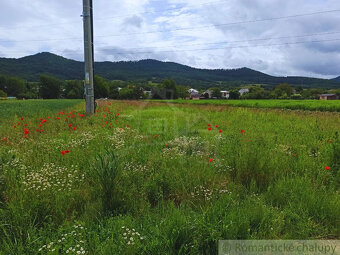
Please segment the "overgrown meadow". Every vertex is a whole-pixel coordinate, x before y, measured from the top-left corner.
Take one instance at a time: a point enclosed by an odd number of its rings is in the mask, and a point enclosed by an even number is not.
[[[90,117],[84,113],[84,103],[78,100],[58,100],[44,101],[0,101],[0,254],[217,254],[217,240],[224,239],[340,239],[340,199],[339,195],[340,179],[340,113],[239,108],[226,106],[180,105],[153,102],[121,101],[99,101],[96,115]]]

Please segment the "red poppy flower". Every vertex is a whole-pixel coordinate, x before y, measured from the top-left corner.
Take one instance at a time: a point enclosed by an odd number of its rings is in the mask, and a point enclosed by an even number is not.
[[[116,116],[118,117],[120,114],[121,113],[117,113]]]
[[[29,126],[26,124],[24,124],[24,126]]]
[[[43,130],[42,128],[40,131],[41,133],[45,131]]]
[[[29,134],[29,131],[26,127],[24,130],[24,134],[26,135]]]
[[[70,127],[72,127],[72,124],[67,125]]]
[[[292,155],[295,157],[298,155],[295,153]]]
[[[208,127],[211,127],[211,124],[208,124]]]
[[[58,120],[60,120],[60,117],[57,117]]]
[[[326,171],[327,170],[330,170],[330,167],[329,166],[325,166]]]
[[[211,157],[209,160],[210,164],[213,160]]]
[[[218,128],[218,125],[216,125],[215,128]]]
[[[241,130],[241,133],[245,133],[245,130]]]
[[[24,120],[24,118],[22,117],[19,119]]]
[[[61,154],[64,155],[70,152],[70,150],[65,150],[61,151]]]
[[[5,137],[4,136],[3,141],[7,141],[7,138]]]
[[[41,121],[41,124],[46,123],[48,121],[45,119]]]
[[[207,129],[210,131],[213,129],[210,127]]]
[[[159,135],[154,135],[155,138],[159,137],[157,136]]]
[[[219,130],[219,133],[222,133],[222,130]]]
[[[16,125],[12,126],[15,128],[16,128]]]
[[[39,129],[36,129],[36,132],[39,132]]]
[[[168,144],[165,144],[165,146],[168,146]]]
[[[76,127],[73,127],[73,130],[76,130]]]

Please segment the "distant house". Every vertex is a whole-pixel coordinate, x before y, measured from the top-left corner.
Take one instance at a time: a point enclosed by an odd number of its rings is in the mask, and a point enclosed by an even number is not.
[[[229,91],[221,91],[221,98],[224,99],[229,99]]]
[[[211,90],[207,90],[200,95],[200,99],[208,99],[212,98],[212,91]]]
[[[198,100],[200,98],[200,94],[199,91],[196,90],[192,88],[188,90],[190,97],[190,99]]]
[[[152,91],[143,91],[144,95],[149,98],[153,97],[152,96]]]
[[[239,92],[241,96],[244,94],[249,93],[249,89],[240,89]]]
[[[321,95],[320,96],[320,100],[335,100],[337,99],[337,95],[335,94],[323,94]]]

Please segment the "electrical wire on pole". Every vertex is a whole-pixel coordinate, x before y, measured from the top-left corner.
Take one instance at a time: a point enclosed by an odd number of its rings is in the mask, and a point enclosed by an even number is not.
[[[95,114],[94,87],[94,74],[93,70],[94,62],[93,37],[93,9],[92,0],[83,0],[83,11],[84,35],[84,49],[85,71],[85,77],[84,84],[85,88],[86,110],[87,114]]]

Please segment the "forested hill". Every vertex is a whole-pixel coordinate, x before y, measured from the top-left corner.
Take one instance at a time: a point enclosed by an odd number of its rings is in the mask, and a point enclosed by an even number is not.
[[[337,81],[340,82],[340,76],[334,79],[333,80],[333,81]]]
[[[119,80],[137,82],[153,81],[158,82],[166,78],[173,78],[178,84],[187,85],[196,88],[203,88],[221,85],[222,86],[229,85],[231,86],[249,84],[268,84],[268,86],[276,85],[282,83],[288,83],[294,86],[332,88],[340,88],[340,80],[332,80],[301,77],[274,77],[248,68],[244,68],[227,70],[218,70],[198,69],[176,63],[153,60],[140,60],[142,61],[114,62],[95,62],[95,74],[102,76],[107,79],[112,80]],[[38,54],[17,59],[0,58],[0,74],[15,76],[26,79],[30,81],[37,81],[40,74],[49,74],[65,80],[76,79],[83,79],[84,68],[82,62],[72,60],[50,53],[40,53]]]

